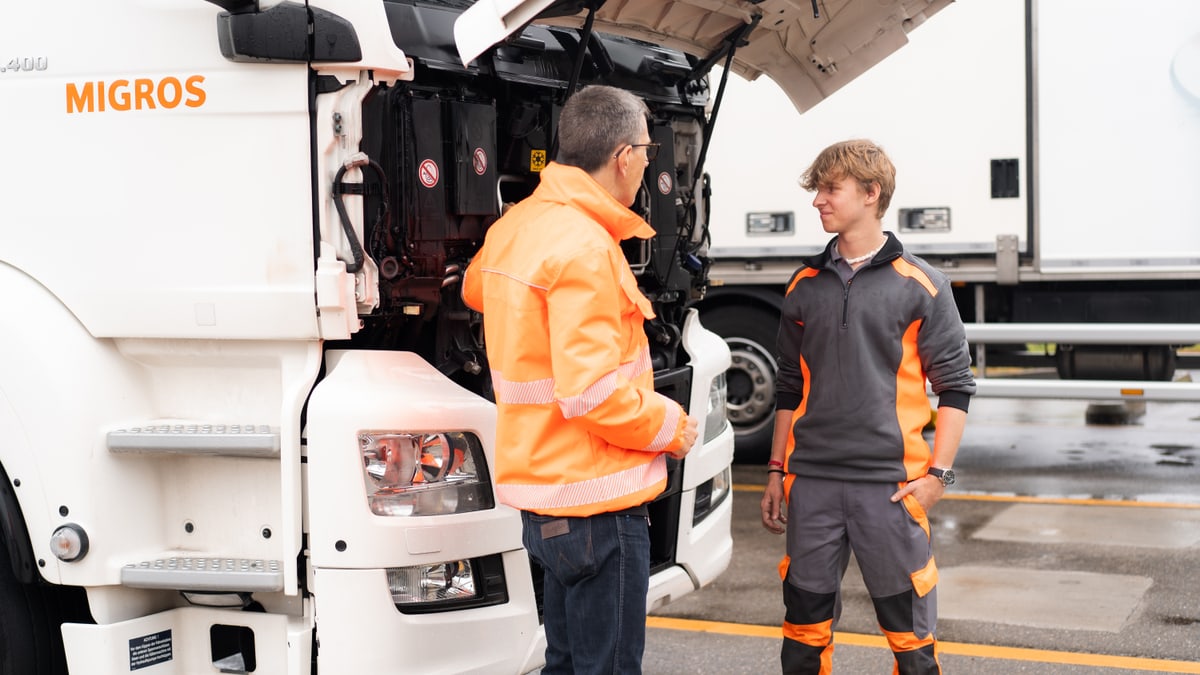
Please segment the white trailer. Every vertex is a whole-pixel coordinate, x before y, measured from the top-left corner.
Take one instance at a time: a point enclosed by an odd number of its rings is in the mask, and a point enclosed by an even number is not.
[[[950,275],[981,379],[980,395],[1069,397],[1091,399],[1200,399],[1200,385],[1169,383],[1181,360],[1174,347],[1200,343],[1200,46],[1200,4],[1190,0],[1150,0],[1132,5],[1114,0],[977,0],[953,4],[914,35],[910,44],[829,99],[798,115],[772,81],[731,81],[706,166],[712,185],[712,289],[698,306],[706,325],[726,337],[735,355],[729,377],[730,417],[739,433],[739,450],[763,449],[770,440],[774,382],[774,338],[782,287],[802,256],[818,252],[829,240],[797,178],[822,148],[845,138],[871,138],[882,145],[898,166],[897,189],[884,224],[911,249]],[[1063,380],[1035,382],[987,378],[989,366],[1053,366]],[[1028,343],[1051,344],[1050,351],[1030,353]]]

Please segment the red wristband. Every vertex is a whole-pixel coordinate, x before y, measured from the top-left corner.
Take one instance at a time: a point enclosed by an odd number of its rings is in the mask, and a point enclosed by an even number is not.
[[[783,462],[776,460],[769,460],[767,464],[768,467],[778,467],[782,468],[784,466]]]

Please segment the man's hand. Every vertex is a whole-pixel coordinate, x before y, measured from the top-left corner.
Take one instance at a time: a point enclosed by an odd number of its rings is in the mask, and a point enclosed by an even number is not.
[[[770,473],[767,478],[767,484],[761,502],[761,516],[763,526],[769,531],[775,534],[782,534],[786,531],[787,517],[782,476],[776,473]]]
[[[890,497],[892,502],[900,502],[907,494],[912,494],[927,514],[932,508],[943,496],[946,488],[939,479],[931,475],[927,474],[909,482]]]
[[[669,453],[672,458],[679,459],[683,459],[693,447],[697,437],[698,423],[692,416],[687,416],[682,436],[682,444],[680,448]]]

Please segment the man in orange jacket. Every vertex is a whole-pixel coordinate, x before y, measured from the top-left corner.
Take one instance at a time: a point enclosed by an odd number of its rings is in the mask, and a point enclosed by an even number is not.
[[[484,334],[498,412],[496,443],[497,493],[500,501],[522,511],[524,546],[545,571],[544,619],[547,641],[545,675],[595,673],[640,673],[644,645],[650,550],[647,504],[666,487],[666,454],[681,459],[695,443],[697,425],[678,404],[654,391],[652,366],[643,321],[654,316],[622,252],[619,241],[632,237],[651,238],[655,230],[628,208],[634,202],[645,170],[658,147],[649,141],[647,106],[633,94],[613,87],[590,86],[573,95],[560,113],[558,156],[542,171],[539,187],[492,226],[464,278],[463,297],[468,305],[484,314]]]

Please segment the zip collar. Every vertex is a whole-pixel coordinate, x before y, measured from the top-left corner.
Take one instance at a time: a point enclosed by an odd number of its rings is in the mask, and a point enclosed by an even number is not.
[[[903,244],[890,232],[884,231],[887,240],[878,253],[864,265],[864,268],[886,265],[903,254],[904,250]],[[834,260],[832,251],[836,245],[837,237],[833,237],[827,244],[825,248],[821,253],[802,259],[802,263],[808,267],[815,269],[833,268]]]

